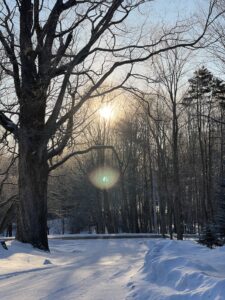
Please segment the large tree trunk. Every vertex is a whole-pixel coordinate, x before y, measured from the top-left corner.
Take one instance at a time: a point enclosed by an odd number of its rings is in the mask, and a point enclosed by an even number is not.
[[[21,134],[19,138],[19,195],[17,228],[17,239],[22,242],[30,243],[35,247],[45,250],[48,250],[47,228],[47,190],[48,174],[47,153],[47,149],[40,142],[38,138],[35,141],[35,135],[30,132],[21,129]]]
[[[36,247],[44,250],[48,250],[47,230],[47,190],[48,174],[47,153],[48,133],[46,132],[45,117],[46,111],[47,91],[49,84],[50,77],[46,75],[48,71],[50,59],[46,53],[40,51],[38,54],[38,68],[35,59],[33,47],[35,47],[32,40],[33,14],[33,6],[32,1],[21,1],[20,12],[20,49],[21,71],[21,88],[17,94],[20,106],[20,113],[19,118],[20,126],[18,139],[19,147],[19,197],[17,217],[17,238],[19,241],[29,243]]]

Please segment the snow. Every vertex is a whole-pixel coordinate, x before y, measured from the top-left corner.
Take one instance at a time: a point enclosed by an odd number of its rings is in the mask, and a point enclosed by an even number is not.
[[[144,258],[143,266],[133,278],[133,290],[130,294],[132,299],[149,300],[173,300],[177,299],[188,300],[188,299],[201,300],[209,299],[216,300],[224,300],[225,280],[225,247],[219,248],[212,250],[193,242],[187,241],[158,241],[149,243],[149,249]]]
[[[55,239],[50,240],[51,253],[44,252],[34,249],[30,246],[16,241],[7,241],[8,250],[0,249],[0,300],[51,300],[55,299],[66,300],[126,300],[168,300],[185,299],[203,300],[207,299],[218,300],[224,299],[225,281],[225,246],[212,250],[200,245],[193,241],[174,241],[159,239],[135,238],[131,239],[121,238],[120,239],[72,240],[65,240]]]

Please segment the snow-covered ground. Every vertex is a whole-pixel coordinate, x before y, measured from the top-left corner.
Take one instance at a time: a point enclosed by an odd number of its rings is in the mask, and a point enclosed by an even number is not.
[[[206,248],[191,241],[173,241],[158,239],[112,239],[102,240],[50,240],[51,253],[45,253],[35,250],[31,246],[21,244],[15,241],[7,241],[8,250],[0,249],[0,300],[7,300],[81,300],[160,300],[186,299],[203,300],[209,299],[216,300],[225,300],[225,247],[212,250]]]

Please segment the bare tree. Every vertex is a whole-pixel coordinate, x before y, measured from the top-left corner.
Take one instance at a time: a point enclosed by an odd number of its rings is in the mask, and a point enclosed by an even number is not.
[[[190,58],[190,52],[186,52],[182,51],[184,49],[174,49],[163,56],[159,59],[153,62],[158,79],[159,84],[158,95],[166,105],[169,111],[171,112],[172,126],[171,148],[172,152],[173,176],[173,210],[176,230],[178,239],[183,239],[183,228],[184,222],[183,218],[182,197],[180,179],[180,160],[179,149],[181,148],[179,144],[179,133],[180,125],[179,118],[181,114],[181,107],[182,97],[184,94],[184,90],[182,91],[183,83],[184,85],[183,79],[186,71],[185,66]]]
[[[121,44],[121,33],[126,20],[131,12],[147,1],[139,0],[130,1],[126,0],[97,1],[75,0],[58,0],[50,3],[48,8],[44,1],[34,0],[20,0],[13,3],[7,0],[2,0],[1,5],[1,20],[0,41],[5,58],[1,63],[1,67],[10,79],[16,98],[12,106],[8,105],[6,109],[2,109],[0,113],[0,124],[18,140],[19,158],[19,194],[17,226],[17,240],[27,242],[39,248],[48,250],[47,231],[47,186],[49,170],[49,162],[53,162],[54,169],[54,157],[61,154],[69,142],[72,134],[76,114],[86,101],[102,93],[101,86],[112,73],[120,67],[144,61],[160,53],[180,47],[194,47],[198,46],[208,27],[214,21],[213,10],[217,0],[211,1],[209,11],[203,30],[196,39],[191,40],[187,38],[178,42],[180,31],[185,31],[186,27],[180,25],[167,31],[163,31],[158,39],[145,43],[141,37],[133,43]],[[107,93],[122,85],[130,76],[129,72],[119,84],[108,88]],[[74,96],[72,100],[68,95],[68,90],[71,86]],[[7,111],[13,113],[14,117],[10,118],[6,115]],[[63,156],[62,162],[68,158]]]

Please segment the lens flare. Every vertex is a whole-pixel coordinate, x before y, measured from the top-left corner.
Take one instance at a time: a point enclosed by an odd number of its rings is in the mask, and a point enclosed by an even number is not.
[[[109,167],[107,167],[103,166],[105,167],[100,167],[94,170],[90,173],[89,178],[92,184],[96,187],[100,189],[109,189],[113,187],[117,182],[119,178],[119,173],[116,169]]]

